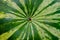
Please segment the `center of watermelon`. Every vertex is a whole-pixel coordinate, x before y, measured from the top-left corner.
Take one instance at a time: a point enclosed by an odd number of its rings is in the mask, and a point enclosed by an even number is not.
[[[31,18],[28,18],[29,21],[31,21]]]

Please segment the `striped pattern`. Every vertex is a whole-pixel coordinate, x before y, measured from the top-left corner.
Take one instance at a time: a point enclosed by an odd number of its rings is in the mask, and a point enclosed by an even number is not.
[[[0,16],[1,14],[0,19],[0,40],[60,40],[60,1],[58,0],[0,0]]]

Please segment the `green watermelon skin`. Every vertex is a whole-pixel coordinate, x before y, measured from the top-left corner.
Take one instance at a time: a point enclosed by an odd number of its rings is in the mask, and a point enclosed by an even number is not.
[[[0,40],[60,40],[60,0],[0,0]]]

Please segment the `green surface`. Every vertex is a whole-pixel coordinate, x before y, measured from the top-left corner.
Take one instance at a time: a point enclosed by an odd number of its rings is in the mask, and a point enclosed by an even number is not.
[[[58,0],[0,0],[0,40],[60,40],[60,1]]]

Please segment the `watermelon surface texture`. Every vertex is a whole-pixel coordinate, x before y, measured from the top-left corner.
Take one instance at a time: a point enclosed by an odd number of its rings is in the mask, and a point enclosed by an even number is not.
[[[60,40],[60,0],[0,0],[0,40]]]

